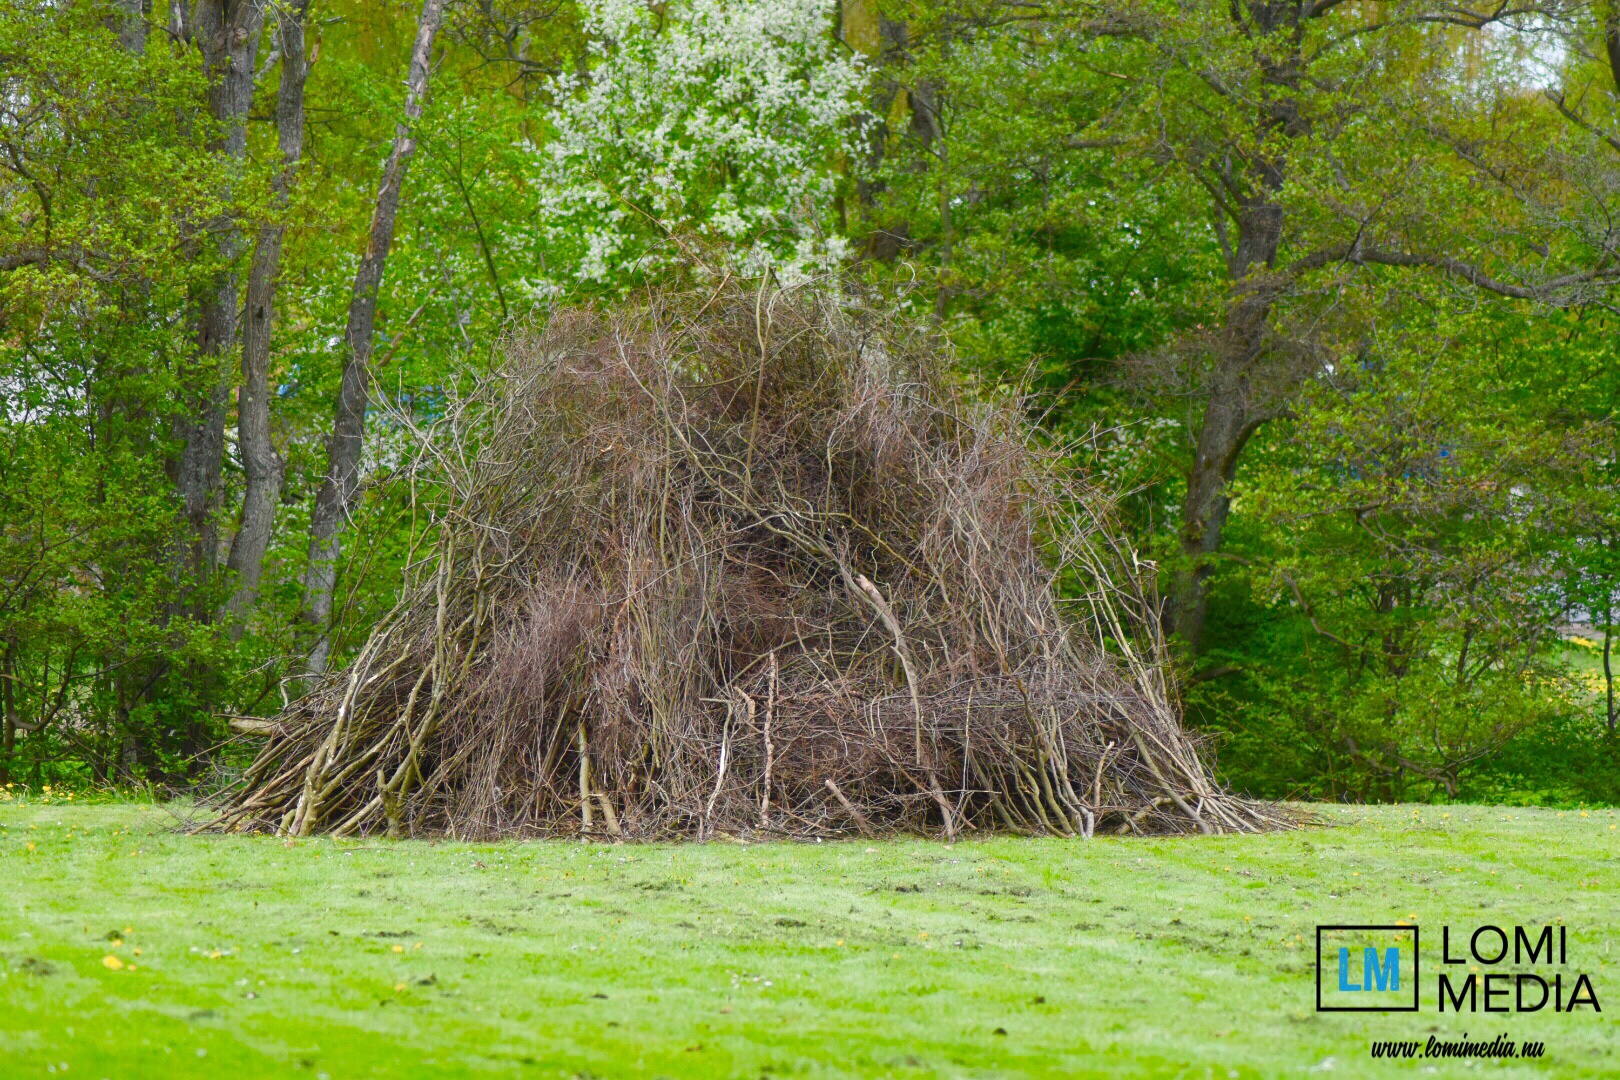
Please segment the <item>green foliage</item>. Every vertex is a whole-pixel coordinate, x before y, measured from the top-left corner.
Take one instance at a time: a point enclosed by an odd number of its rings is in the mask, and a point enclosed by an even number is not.
[[[65,9],[13,6],[0,13],[0,54],[18,59],[5,68],[7,181],[0,189],[0,247],[12,264],[0,278],[0,388],[0,667],[7,725],[0,769],[48,777],[64,759],[98,778],[177,772],[215,740],[208,714],[217,699],[222,643],[195,615],[210,586],[187,576],[176,557],[185,545],[166,468],[172,460],[177,401],[215,376],[216,366],[196,359],[183,322],[171,317],[217,269],[202,238],[217,218],[246,211],[231,199],[230,169],[208,147],[215,132],[201,101],[205,86],[196,60],[155,51],[140,59],[124,52],[87,7]]]
[[[879,166],[864,208],[892,277],[950,329],[970,363],[1050,391],[1044,421],[1116,485],[1140,543],[1170,583],[1197,568],[1210,577],[1209,625],[1200,654],[1185,657],[1189,716],[1219,739],[1224,775],[1253,792],[1364,800],[1496,793],[1510,757],[1521,789],[1611,798],[1614,756],[1573,750],[1606,739],[1606,695],[1574,677],[1562,639],[1569,623],[1612,623],[1613,421],[1611,286],[1588,289],[1581,269],[1538,292],[1550,266],[1604,265],[1602,150],[1526,82],[1561,84],[1604,117],[1618,100],[1578,48],[1550,67],[1536,17],[1481,29],[1464,17],[1433,19],[1417,4],[1322,10],[1292,22],[1302,6],[1130,3],[1023,10],[951,3],[885,4]],[[1226,479],[1225,537],[1212,556],[1192,553],[1207,523],[1183,512],[1206,409],[1220,392],[1245,421]],[[1559,33],[1591,33],[1573,10]],[[1569,783],[1574,759],[1595,771]]]
[[[1257,524],[1246,574],[1252,598],[1294,629],[1249,639],[1259,657],[1228,647],[1221,659],[1247,668],[1249,690],[1271,711],[1291,715],[1323,764],[1312,772],[1326,795],[1409,797],[1409,785],[1429,783],[1455,798],[1464,772],[1521,732],[1568,714],[1583,702],[1559,659],[1558,625],[1567,600],[1553,584],[1560,539],[1580,529],[1578,505],[1597,451],[1582,431],[1568,432],[1528,397],[1519,356],[1494,349],[1501,321],[1449,325],[1420,310],[1402,310],[1393,335],[1369,339],[1356,364],[1326,374],[1306,387],[1297,419],[1276,429],[1237,486],[1236,508]]]
[[[603,300],[679,265],[681,244],[785,275],[848,258],[852,276],[950,337],[975,385],[1031,384],[1044,430],[1119,492],[1120,512],[1171,593],[1179,575],[1206,574],[1211,605],[1201,654],[1181,658],[1189,717],[1218,738],[1225,776],[1249,791],[1340,798],[1615,799],[1613,673],[1564,639],[1613,637],[1620,586],[1620,461],[1612,213],[1620,102],[1594,6],[1554,0],[1475,14],[1403,0],[1375,6],[1125,1],[1032,7],[977,0],[697,0],[667,5],[493,0],[449,9],[381,291],[362,492],[344,541],[332,637],[339,663],[389,606],[420,530],[411,450],[457,384],[491,372],[506,334],[544,321],[554,305]],[[200,48],[152,22],[139,51],[120,41],[114,4],[11,4],[0,15],[0,704],[7,725],[0,763],[13,777],[183,784],[212,773],[229,714],[263,715],[297,692],[312,630],[301,618],[311,504],[324,476],[354,271],[365,248],[380,167],[402,115],[414,6],[315,0],[310,17],[305,151],[284,207],[269,186],[279,166],[273,24],[294,5],[270,5],[241,161],[222,152]],[[234,584],[222,568],[247,481],[231,438],[212,511],[222,550],[197,559],[175,482],[184,428],[212,392],[240,381],[236,348],[200,349],[197,310],[223,273],[245,284],[259,227],[287,225],[271,341],[271,437],[287,468],[257,604],[239,625],[220,611]],[[1223,378],[1250,422],[1223,482],[1231,503],[1216,551],[1199,553],[1188,507],[1200,438]],[[1245,367],[1229,363],[1248,304],[1262,307]],[[1275,244],[1255,243],[1257,223],[1275,221]]]

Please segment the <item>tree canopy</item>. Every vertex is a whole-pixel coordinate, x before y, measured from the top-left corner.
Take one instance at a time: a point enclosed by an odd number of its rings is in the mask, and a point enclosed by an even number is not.
[[[1620,542],[1616,354],[1620,245],[1620,1],[1167,0],[388,0],[19,0],[0,9],[0,763],[10,778],[191,785],[243,763],[228,721],[278,709],[352,654],[391,608],[424,535],[420,443],[514,340],[559,316],[672,282],[825,276],[947,344],[965,394],[1022,402],[1053,453],[1114,496],[1116,514],[1161,592],[1187,722],[1215,736],[1222,777],[1249,793],[1363,799],[1611,800],[1620,797],[1620,737],[1611,658]]]

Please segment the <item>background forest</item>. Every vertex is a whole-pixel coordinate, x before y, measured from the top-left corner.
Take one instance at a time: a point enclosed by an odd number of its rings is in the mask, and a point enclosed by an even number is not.
[[[1223,778],[1257,796],[1604,803],[1620,799],[1620,747],[1611,649],[1620,547],[1620,0],[1191,0],[577,0],[158,0],[12,0],[0,9],[0,763],[11,782],[187,785],[210,780],[245,752],[227,721],[276,711],[310,676],[342,664],[392,604],[422,521],[420,448],[459,387],[498,368],[504,342],[571,306],[706,274],[832,279],[949,340],[964,384],[986,397],[1032,387],[1040,431],[1119,493],[1119,517],[1160,580],[1189,724],[1213,737]]]

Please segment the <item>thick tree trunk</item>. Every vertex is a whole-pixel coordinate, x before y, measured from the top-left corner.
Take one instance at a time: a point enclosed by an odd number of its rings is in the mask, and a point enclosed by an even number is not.
[[[228,565],[236,577],[236,587],[227,607],[233,636],[240,636],[243,623],[257,596],[265,554],[271,538],[285,467],[271,439],[269,373],[274,299],[278,283],[285,224],[279,217],[259,230],[243,313],[241,370],[243,380],[238,392],[238,442],[246,481],[240,524],[232,543]],[[277,103],[278,138],[283,167],[272,180],[277,215],[285,214],[304,139],[304,86],[307,73],[304,26],[309,0],[296,0],[280,16],[277,36],[282,68]]]
[[[424,0],[408,72],[405,120],[398,125],[376,199],[366,248],[353,285],[345,339],[347,354],[328,451],[328,467],[312,513],[311,536],[305,581],[304,616],[317,635],[308,660],[309,671],[324,672],[330,647],[329,631],[341,531],[349,515],[359,480],[368,397],[377,297],[393,235],[403,182],[416,146],[412,126],[420,117],[429,79],[432,45],[442,19],[444,0]]]
[[[860,245],[862,258],[880,262],[894,262],[911,242],[910,223],[894,216],[897,212],[894,206],[880,207],[880,198],[888,183],[879,178],[893,139],[900,134],[890,129],[890,119],[900,113],[909,116],[912,132],[927,146],[933,131],[929,122],[933,116],[916,99],[928,93],[929,85],[925,83],[915,94],[889,72],[897,57],[909,55],[909,24],[883,17],[875,0],[841,0],[839,7],[839,33],[845,45],[862,56],[875,72],[857,146],[861,165],[854,172],[854,207],[847,207],[839,195],[840,227],[848,231],[851,208],[857,217],[856,227],[864,233]]]
[[[1256,400],[1255,367],[1265,361],[1268,325],[1277,286],[1263,277],[1275,259],[1281,236],[1282,211],[1262,198],[1244,209],[1238,220],[1239,240],[1232,262],[1233,297],[1225,318],[1201,423],[1197,432],[1183,511],[1181,541],[1183,564],[1176,574],[1171,595],[1172,630],[1194,656],[1202,651],[1208,607],[1207,582],[1213,569],[1212,557],[1219,552],[1230,505],[1229,489],[1240,454],[1255,431],[1269,416],[1266,405]]]
[[[217,510],[222,484],[226,418],[230,381],[223,361],[236,340],[238,302],[235,263],[244,248],[240,231],[222,221],[217,241],[222,270],[199,299],[196,386],[185,413],[177,417],[173,429],[181,451],[169,468],[192,533],[186,569],[201,580],[210,574],[218,560]],[[216,151],[237,162],[245,156],[247,110],[251,107],[255,56],[262,26],[264,0],[198,0],[190,28],[201,51],[210,80],[209,111],[224,127]]]
[[[1178,570],[1172,595],[1173,630],[1194,655],[1202,650],[1208,605],[1207,580],[1211,572],[1211,557],[1219,551],[1230,504],[1227,488],[1234,475],[1237,458],[1255,427],[1249,416],[1240,380],[1228,380],[1232,384],[1213,391],[1206,405],[1204,421],[1200,428],[1184,506],[1181,545],[1186,565]]]
[[[1284,211],[1277,201],[1284,184],[1285,152],[1253,158],[1239,177],[1219,176],[1223,188],[1238,180],[1249,193],[1235,210],[1236,246],[1228,252],[1228,271],[1232,286],[1189,474],[1181,537],[1183,563],[1173,582],[1170,613],[1173,632],[1194,656],[1203,650],[1208,604],[1208,579],[1212,571],[1212,557],[1219,552],[1230,505],[1229,489],[1241,451],[1256,430],[1276,409],[1260,395],[1275,396],[1287,376],[1266,372],[1268,324],[1281,285],[1272,276],[1282,237]],[[1309,134],[1309,124],[1299,113],[1296,98],[1302,63],[1298,33],[1302,11],[1296,3],[1253,2],[1242,8],[1234,4],[1231,12],[1245,33],[1292,32],[1291,54],[1261,60],[1261,81],[1267,92],[1258,118],[1260,131],[1288,138]]]
[[[120,45],[125,51],[135,55],[144,54],[151,6],[150,0],[115,0],[113,13],[108,20],[108,26],[118,34]]]

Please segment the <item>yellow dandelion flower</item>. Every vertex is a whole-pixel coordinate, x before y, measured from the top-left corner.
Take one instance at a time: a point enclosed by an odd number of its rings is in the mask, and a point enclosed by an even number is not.
[[[395,953],[404,953],[404,946],[399,944],[392,945],[392,951]]]
[[[111,970],[121,970],[124,966],[123,960],[111,954],[106,954],[102,961],[104,966]]]

